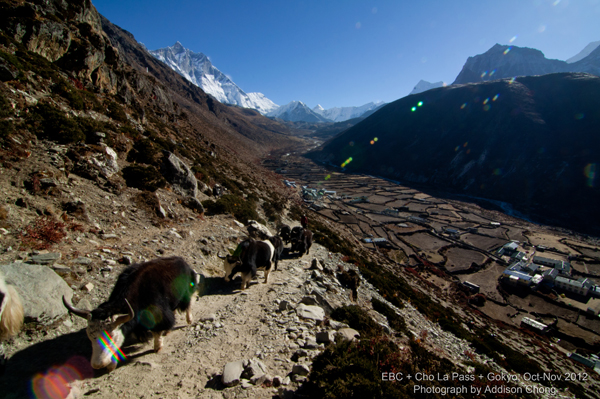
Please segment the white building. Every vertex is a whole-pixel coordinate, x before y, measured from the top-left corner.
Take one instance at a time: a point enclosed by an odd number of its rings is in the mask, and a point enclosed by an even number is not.
[[[562,289],[566,291],[574,293],[585,296],[587,295],[589,291],[593,286],[592,282],[587,278],[580,278],[576,280],[560,276],[557,276],[554,282],[555,287]]]

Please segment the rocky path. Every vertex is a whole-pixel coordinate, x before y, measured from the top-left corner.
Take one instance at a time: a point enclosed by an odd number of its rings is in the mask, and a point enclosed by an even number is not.
[[[295,364],[310,364],[309,359],[317,354],[324,345],[316,343],[316,334],[323,329],[318,320],[298,316],[296,308],[311,308],[300,305],[301,301],[318,305],[318,297],[330,303],[340,302],[350,303],[348,293],[332,279],[324,279],[322,273],[311,269],[308,259],[317,258],[332,266],[334,262],[325,248],[316,245],[310,254],[300,259],[288,259],[280,262],[278,271],[271,273],[270,282],[265,284],[261,273],[249,288],[243,292],[239,290],[239,280],[226,285],[220,276],[207,276],[201,284],[202,295],[192,305],[195,320],[189,327],[185,322],[183,315],[179,315],[176,330],[165,338],[165,348],[159,353],[153,353],[149,344],[125,348],[129,360],[111,373],[98,373],[96,377],[75,383],[73,392],[79,392],[87,397],[110,398],[142,398],[157,397],[180,398],[227,398],[232,397],[269,398],[278,393],[278,389],[268,385],[282,383],[283,389],[291,389],[304,378],[291,374]],[[267,375],[255,385],[244,379],[238,386],[228,388],[224,385],[222,376],[225,365],[231,362],[252,359]],[[324,316],[314,315],[318,319]]]

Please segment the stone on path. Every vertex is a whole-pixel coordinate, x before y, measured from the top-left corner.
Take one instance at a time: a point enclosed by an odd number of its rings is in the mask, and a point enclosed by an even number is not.
[[[315,306],[306,305],[302,303],[297,306],[296,311],[299,317],[312,320],[318,321],[322,321],[325,316],[325,312],[321,307]]]
[[[222,382],[225,386],[230,387],[234,386],[239,384],[241,375],[244,370],[243,360],[228,363],[224,366],[222,378]]]

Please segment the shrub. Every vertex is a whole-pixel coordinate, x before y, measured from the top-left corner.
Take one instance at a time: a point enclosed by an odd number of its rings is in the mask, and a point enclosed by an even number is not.
[[[107,108],[108,108],[107,112],[108,116],[115,120],[123,123],[127,123],[127,117],[125,111],[123,110],[123,106],[120,105],[113,101],[110,101]]]
[[[158,155],[158,151],[155,145],[149,139],[143,139],[138,141],[134,145],[133,149],[129,152],[127,157],[127,161],[132,162],[136,162],[148,164],[154,164]]]
[[[382,327],[370,317],[368,313],[359,306],[355,305],[346,306],[337,308],[332,312],[331,317],[332,319],[346,323],[352,328],[360,332],[361,334],[361,338],[368,338],[380,335],[383,333]]]
[[[45,138],[65,144],[82,141],[85,139],[85,135],[78,123],[76,119],[70,118],[63,112],[49,104],[39,103],[34,109],[28,120],[31,129],[38,137]]]
[[[67,100],[72,108],[78,110],[83,110],[85,104],[83,99],[76,88],[70,86],[67,82],[61,79],[52,87],[52,92],[61,96]]]
[[[3,121],[0,121],[0,139],[4,139],[8,137],[14,130],[13,122],[5,120],[1,120]]]
[[[405,378],[401,381],[383,380],[383,373],[402,373],[406,376],[418,372],[433,376],[450,374],[458,371],[453,363],[430,352],[412,339],[409,343],[410,350],[405,349],[401,350],[390,340],[382,336],[378,336],[353,342],[339,342],[330,346],[321,354],[314,359],[309,382],[302,387],[299,393],[307,397],[332,398],[441,398],[446,396],[440,392],[445,388],[462,388],[466,384],[457,379],[445,381],[436,379],[417,381]],[[436,387],[440,393],[426,393],[420,390],[415,390],[415,384],[424,387]]]
[[[122,173],[127,185],[136,188],[153,192],[160,188],[166,187],[167,182],[154,166],[131,165],[123,169]]]
[[[375,310],[380,313],[386,317],[391,328],[395,330],[400,333],[404,333],[405,335],[409,336],[409,332],[407,328],[406,323],[403,317],[397,314],[390,306],[374,297],[371,300],[372,305]]]
[[[39,218],[33,221],[30,225],[26,226],[25,231],[20,233],[21,242],[24,246],[39,250],[47,249],[54,244],[58,243],[66,236],[66,232],[64,231],[65,225],[64,223],[45,217],[47,218]]]
[[[281,215],[283,212],[285,204],[280,195],[274,194],[274,199],[270,201],[265,201],[262,206],[265,213],[269,221],[277,223],[281,220]]]
[[[394,344],[388,340],[381,338],[375,338],[371,340],[362,340],[358,342],[340,342],[334,345],[330,345],[325,351],[314,359],[310,376],[310,383],[305,386],[302,393],[312,397],[327,398],[410,398],[406,385],[382,380],[382,372],[399,372],[402,355]]]
[[[259,217],[256,211],[256,204],[252,201],[248,201],[234,194],[227,194],[215,201],[211,200],[202,201],[202,204],[207,212],[214,214],[232,214],[236,219],[245,224],[250,220],[255,220]]]

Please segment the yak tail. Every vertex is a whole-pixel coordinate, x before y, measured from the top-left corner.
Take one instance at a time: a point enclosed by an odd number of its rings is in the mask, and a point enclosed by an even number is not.
[[[0,288],[2,289],[4,296],[0,309],[0,339],[7,339],[17,334],[20,330],[23,324],[24,314],[23,308],[20,297],[14,287],[7,284],[2,284],[4,279],[0,275]]]

